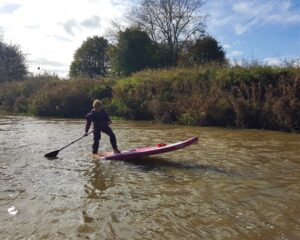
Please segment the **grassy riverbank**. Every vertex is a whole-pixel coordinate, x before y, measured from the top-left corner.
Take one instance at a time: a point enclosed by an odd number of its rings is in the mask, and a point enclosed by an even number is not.
[[[43,116],[76,117],[82,117],[90,109],[91,102],[95,97],[103,100],[108,111],[113,115],[127,119],[142,120],[154,120],[164,122],[203,126],[220,126],[246,128],[260,128],[296,132],[300,130],[300,69],[289,67],[284,68],[261,66],[227,68],[229,67],[208,66],[194,69],[146,70],[121,79],[108,78],[104,79],[82,79],[60,80],[54,77],[48,76],[33,77],[21,82],[13,82],[0,85],[0,110]]]

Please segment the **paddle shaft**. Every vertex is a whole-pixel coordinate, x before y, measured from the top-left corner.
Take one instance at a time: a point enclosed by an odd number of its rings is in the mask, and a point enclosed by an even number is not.
[[[69,144],[65,146],[58,150],[59,151],[60,151],[71,145],[76,142],[80,140],[88,135],[93,132],[95,131],[94,130],[90,131],[89,133],[86,133],[88,134],[81,137],[76,140],[75,140]]]

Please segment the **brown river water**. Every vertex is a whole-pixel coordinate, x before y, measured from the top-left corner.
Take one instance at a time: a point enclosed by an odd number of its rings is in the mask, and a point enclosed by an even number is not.
[[[112,126],[118,139],[119,149],[125,149],[180,141],[197,135],[200,141],[196,144],[181,150],[143,159],[128,161],[93,160],[91,153],[92,136],[89,136],[61,151],[56,159],[50,160],[43,158],[44,154],[62,147],[82,136],[84,129],[84,120],[77,120],[38,118],[1,115],[0,123],[0,239],[156,239],[250,239],[262,239],[295,240],[300,238],[300,135],[296,134],[257,130],[246,130],[154,124],[148,122],[114,121]],[[101,145],[103,151],[111,150],[108,137],[103,135]]]

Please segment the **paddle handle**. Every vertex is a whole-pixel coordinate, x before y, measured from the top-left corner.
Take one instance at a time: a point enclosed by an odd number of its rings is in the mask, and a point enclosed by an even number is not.
[[[67,145],[60,149],[58,150],[60,151],[71,145],[76,142],[87,136],[93,132],[95,131],[93,130],[91,131],[85,135],[79,138]]]

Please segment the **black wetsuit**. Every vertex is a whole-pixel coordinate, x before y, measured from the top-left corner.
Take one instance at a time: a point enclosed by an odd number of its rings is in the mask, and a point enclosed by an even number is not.
[[[117,143],[115,135],[112,130],[109,126],[109,124],[111,121],[109,116],[107,112],[103,109],[102,110],[98,112],[93,109],[90,113],[86,114],[85,118],[87,120],[85,129],[86,133],[87,133],[89,129],[92,122],[93,122],[93,126],[94,130],[93,135],[94,133],[94,142],[92,147],[92,151],[95,155],[98,151],[99,146],[99,142],[101,138],[101,132],[103,132],[109,136],[110,138],[110,142],[114,150],[118,149],[117,147]]]

